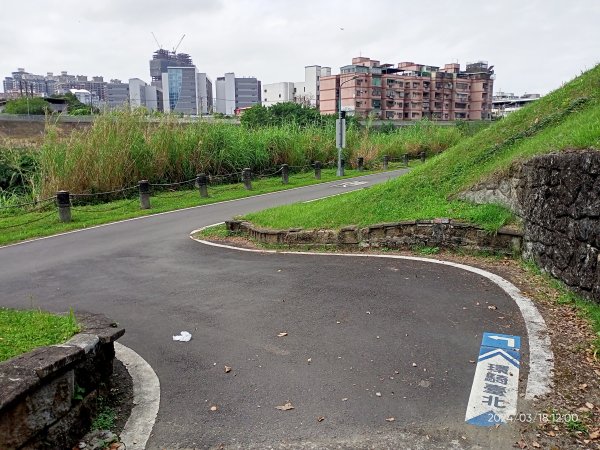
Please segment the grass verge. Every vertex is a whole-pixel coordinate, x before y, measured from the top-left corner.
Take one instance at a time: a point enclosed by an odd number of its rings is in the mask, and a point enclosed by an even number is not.
[[[80,330],[72,311],[67,315],[58,315],[35,310],[16,310],[4,308],[0,308],[0,361],[6,360],[39,347],[63,343]]]
[[[283,185],[279,177],[259,179],[253,182],[251,191],[246,191],[242,183],[209,187],[209,198],[200,198],[196,189],[168,192],[162,192],[151,197],[151,210],[140,210],[137,197],[100,204],[83,206],[73,206],[72,211],[72,221],[68,223],[59,222],[55,206],[51,204],[44,210],[16,215],[0,215],[0,245],[7,244],[33,238],[46,236],[112,222],[190,207],[243,198],[250,196],[317,184],[340,179],[335,173],[335,169],[323,169],[321,180],[316,180],[313,173],[309,172],[290,175],[288,185]],[[375,173],[370,171],[346,170],[345,178]],[[390,164],[389,169],[401,168],[400,164]],[[417,166],[421,163],[411,161],[411,165]]]

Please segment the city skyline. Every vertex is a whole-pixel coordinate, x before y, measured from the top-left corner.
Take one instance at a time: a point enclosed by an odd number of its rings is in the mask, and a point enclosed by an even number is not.
[[[301,7],[288,1],[271,4],[259,1],[203,1],[181,0],[167,9],[156,0],[123,4],[108,0],[99,4],[83,4],[67,0],[51,9],[33,8],[27,13],[28,33],[22,33],[19,21],[6,21],[0,40],[4,52],[0,67],[3,77],[23,66],[28,72],[44,74],[48,71],[123,79],[138,78],[150,82],[148,58],[157,48],[152,31],[164,49],[171,50],[186,33],[177,51],[190,54],[199,70],[206,73],[214,81],[224,73],[233,72],[242,77],[256,77],[266,84],[301,79],[305,65],[330,66],[334,74],[353,57],[364,56],[395,64],[401,61],[440,65],[458,61],[463,68],[467,62],[485,60],[496,67],[496,91],[547,93],[600,62],[595,45],[600,41],[600,32],[595,24],[600,18],[600,4],[591,0],[568,4],[554,0],[549,1],[531,0],[524,5],[514,0],[491,5],[469,0],[454,3],[440,2],[427,6],[383,0],[369,4],[369,14],[365,14],[364,3],[332,1],[322,4],[310,0]],[[20,10],[15,4],[8,4],[4,12],[18,18]]]

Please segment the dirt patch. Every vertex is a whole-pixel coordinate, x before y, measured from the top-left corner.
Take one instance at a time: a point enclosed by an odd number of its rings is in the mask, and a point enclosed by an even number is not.
[[[435,258],[474,266],[499,275],[513,283],[528,297],[533,300],[546,322],[550,334],[555,361],[554,385],[552,393],[531,403],[526,410],[519,411],[519,419],[521,439],[514,444],[515,448],[572,449],[600,449],[600,352],[594,346],[595,334],[588,321],[580,316],[578,310],[572,305],[559,303],[560,291],[551,286],[546,276],[535,273],[524,266],[521,261],[507,257],[490,257],[467,255],[444,251],[431,255],[406,251],[370,251],[373,254],[394,254]],[[224,238],[214,237],[204,239],[212,242],[253,249],[265,248],[245,238],[233,236]],[[350,253],[349,251],[336,249],[336,253]],[[365,253],[368,251],[356,251],[356,253]],[[285,250],[294,251],[286,246]]]
[[[113,365],[113,374],[111,380],[111,386],[109,395],[107,401],[107,405],[113,409],[115,413],[115,418],[114,425],[110,430],[119,435],[130,415],[133,405],[133,381],[129,373],[121,361],[115,358]]]

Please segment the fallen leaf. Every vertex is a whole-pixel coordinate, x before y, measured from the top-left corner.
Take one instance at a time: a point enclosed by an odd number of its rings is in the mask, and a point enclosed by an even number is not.
[[[556,432],[555,434],[554,431],[551,431],[547,433],[549,436],[554,437],[556,436]]]
[[[493,310],[497,310],[497,307],[494,305],[490,305],[489,304],[488,309]],[[521,442],[523,441],[518,441]]]
[[[540,444],[538,442],[534,441],[533,440],[532,445],[535,448],[541,448]]]
[[[522,440],[520,440],[517,443],[517,444],[521,450],[522,449],[528,448],[528,446],[526,442]]]
[[[595,431],[591,433],[590,432],[589,436],[588,436],[590,440],[595,440],[599,438],[600,438],[600,431]]]
[[[288,335],[288,333],[286,332],[281,332],[276,336],[280,337],[284,337]]]
[[[224,372],[227,373],[231,372],[232,368],[228,366],[225,365],[224,368]]]
[[[580,390],[584,390],[586,389],[588,385],[584,383],[585,384],[580,384],[579,387]]]
[[[588,409],[592,410],[594,409],[594,405],[592,403],[588,402],[585,403],[585,404],[587,408],[590,408]]]
[[[317,422],[321,422],[325,420],[325,417],[324,416],[320,416],[317,418]]]
[[[214,405],[210,407],[210,411],[217,411],[218,407],[215,405]]]
[[[391,417],[384,419],[389,422],[394,422],[395,420],[395,418],[394,417]]]
[[[276,406],[276,409],[284,411],[290,410],[294,409],[294,408],[291,403],[292,402],[287,402],[287,403],[281,406]]]

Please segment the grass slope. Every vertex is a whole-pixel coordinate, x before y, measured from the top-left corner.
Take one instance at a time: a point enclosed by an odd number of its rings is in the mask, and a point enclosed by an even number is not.
[[[453,195],[476,183],[505,171],[516,161],[527,159],[535,155],[573,148],[600,148],[600,64],[547,96],[463,141],[406,175],[395,180],[354,193],[306,204],[299,204],[277,207],[248,215],[244,218],[260,226],[276,228],[300,227],[311,228],[334,228],[352,224],[361,225],[392,221],[447,217],[469,221],[492,231],[511,221],[513,217],[509,211],[497,205],[476,205],[452,199]]]

